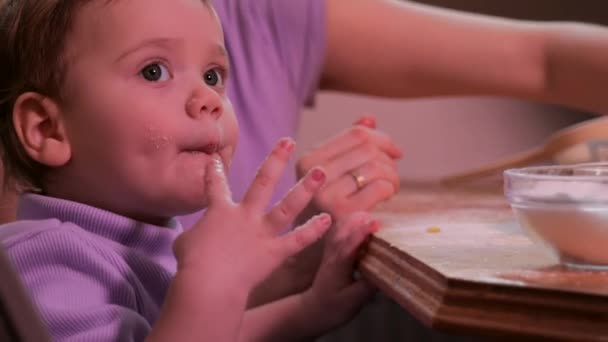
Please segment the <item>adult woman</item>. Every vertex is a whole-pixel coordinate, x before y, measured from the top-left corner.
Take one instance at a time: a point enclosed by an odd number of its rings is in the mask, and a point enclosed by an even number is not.
[[[277,0],[214,0],[224,24],[235,77],[231,90],[245,135],[237,151],[236,170],[231,179],[236,198],[252,176],[264,151],[281,135],[294,135],[300,109],[311,101],[317,88],[391,97],[411,97],[465,95],[500,95],[568,105],[596,112],[606,111],[608,104],[601,89],[608,75],[603,56],[608,54],[608,30],[596,26],[577,24],[534,24],[527,22],[484,17],[389,0],[311,0],[292,2]],[[349,133],[342,133],[343,140],[334,139],[304,158],[303,168],[308,168],[350,151],[355,143],[343,143]],[[387,164],[400,154],[384,137],[373,140],[374,144],[382,153],[370,156],[367,161],[377,160],[383,153]],[[337,192],[351,192],[356,183],[351,173],[366,164],[360,162],[351,168],[337,167],[344,174],[332,176],[336,179],[350,179],[340,183],[350,189],[331,189]],[[366,186],[373,186],[375,180],[390,180],[392,176],[387,170],[373,176],[361,175],[367,182]],[[324,207],[334,213],[339,206],[334,202]],[[283,192],[294,178],[284,180]],[[360,135],[372,134],[371,130],[364,130]],[[332,147],[332,153],[327,153],[327,148]]]
[[[316,89],[326,89],[398,98],[434,96],[471,95],[499,95],[567,105],[594,112],[605,112],[608,108],[608,102],[602,91],[608,77],[608,30],[596,26],[577,24],[533,24],[528,22],[485,17],[390,0],[215,0],[214,4],[224,24],[227,44],[233,65],[233,80],[230,91],[241,126],[242,138],[236,153],[231,182],[235,196],[239,197],[251,178],[264,153],[279,136],[295,135],[301,107],[312,103]],[[304,156],[298,165],[302,172],[317,164],[328,168],[329,186],[317,198],[317,206],[338,216],[344,212],[369,208],[399,190],[394,162],[401,154],[389,137],[360,125],[341,132]],[[296,264],[285,274],[275,277],[265,296],[278,296],[291,288],[305,286],[314,268],[302,268]],[[295,173],[281,184],[277,193],[284,192],[296,177]],[[287,281],[289,273],[296,276]]]

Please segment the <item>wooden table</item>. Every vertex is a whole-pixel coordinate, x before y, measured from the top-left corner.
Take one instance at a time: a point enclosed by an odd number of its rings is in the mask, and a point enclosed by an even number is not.
[[[377,216],[383,220],[385,226],[371,239],[367,252],[359,263],[362,274],[428,326],[441,330],[472,335],[513,338],[542,338],[577,341],[608,341],[608,272],[578,271],[561,267],[554,256],[533,242],[521,231],[499,189],[446,189],[424,186],[406,186],[404,192],[378,210]]]

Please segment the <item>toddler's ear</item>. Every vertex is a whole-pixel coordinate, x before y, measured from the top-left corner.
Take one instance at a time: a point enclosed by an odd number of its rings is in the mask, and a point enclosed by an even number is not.
[[[28,92],[19,96],[16,101],[13,110],[13,122],[16,133],[26,153],[34,160],[44,165],[51,167],[60,167],[67,163],[71,157],[71,148],[65,130],[61,110],[55,101],[43,95],[33,92]]]

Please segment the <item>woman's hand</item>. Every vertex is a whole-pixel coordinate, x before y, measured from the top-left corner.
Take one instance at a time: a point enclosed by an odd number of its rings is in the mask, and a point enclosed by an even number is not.
[[[298,176],[301,177],[315,167],[321,167],[326,171],[327,177],[326,183],[321,190],[316,193],[314,197],[315,212],[319,210],[327,212],[338,218],[359,210],[369,210],[379,203],[389,198],[399,191],[399,178],[396,163],[402,156],[401,150],[388,135],[376,130],[375,120],[371,117],[363,117],[356,122],[354,126],[340,133],[321,144],[301,157],[297,163]],[[306,211],[310,214],[314,211],[310,209]]]
[[[303,221],[320,211],[330,213],[333,217],[334,221],[343,218],[356,211],[364,211],[389,198],[399,190],[399,179],[396,167],[396,160],[401,158],[402,152],[387,135],[375,130],[376,123],[372,117],[363,117],[356,122],[354,126],[329,139],[303,156],[297,163],[298,176],[302,178],[316,167],[321,167],[327,175],[325,183],[314,195],[314,200],[299,217],[298,221]],[[324,248],[324,241],[318,241],[294,257],[290,258],[251,294],[249,305],[253,307],[302,291],[310,287],[320,264]]]

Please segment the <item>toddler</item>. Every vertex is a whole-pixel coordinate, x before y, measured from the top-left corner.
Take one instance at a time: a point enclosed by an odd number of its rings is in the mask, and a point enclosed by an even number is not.
[[[353,281],[351,275],[358,247],[379,225],[366,214],[358,213],[333,226],[327,235],[323,261],[311,288],[254,309],[246,309],[249,292],[286,260],[320,238],[333,225],[328,214],[320,214],[288,234],[280,235],[324,183],[325,172],[315,167],[275,206],[266,212],[267,204],[294,148],[293,140],[282,139],[261,166],[242,203],[233,203],[225,178],[237,142],[238,126],[225,88],[231,71],[220,24],[209,1],[198,0],[0,0],[0,135],[5,173],[24,190],[18,205],[18,221],[0,227],[0,238],[55,340],[113,341],[118,340],[182,341],[291,340],[316,336],[350,318],[372,291],[363,280]],[[207,207],[206,215],[185,233],[174,217],[194,212]]]

